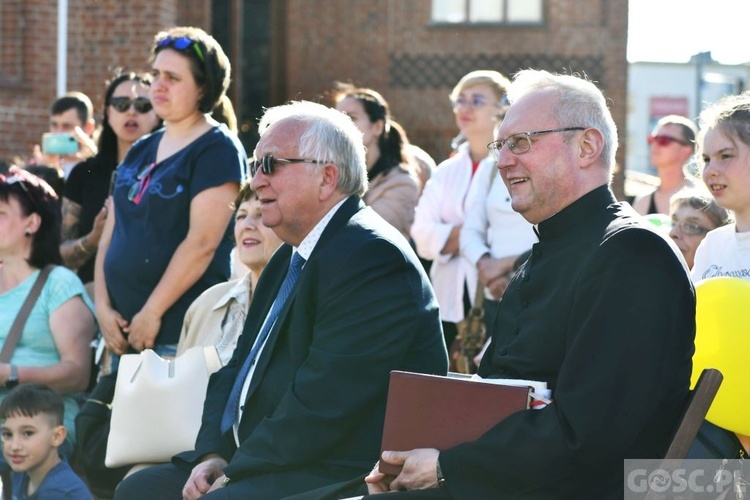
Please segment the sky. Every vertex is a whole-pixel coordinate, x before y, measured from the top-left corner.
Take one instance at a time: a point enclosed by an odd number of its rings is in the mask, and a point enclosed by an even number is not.
[[[700,52],[710,51],[714,60],[724,64],[737,64],[750,61],[750,0],[629,0],[629,27],[627,56],[629,62],[649,61],[654,62],[687,62],[691,56]]]

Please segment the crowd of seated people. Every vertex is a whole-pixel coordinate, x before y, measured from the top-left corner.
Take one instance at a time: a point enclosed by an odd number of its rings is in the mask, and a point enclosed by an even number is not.
[[[524,70],[511,81],[495,71],[477,70],[464,76],[449,96],[463,142],[439,166],[410,142],[383,95],[374,89],[338,83],[331,107],[305,101],[269,108],[261,119],[261,138],[250,160],[236,134],[236,118],[226,95],[232,65],[216,40],[199,28],[177,27],[158,33],[150,50],[150,73],[119,72],[107,83],[98,133],[93,131],[90,101],[73,92],[56,101],[52,115],[70,118],[79,153],[53,156],[39,152],[32,163],[0,169],[0,345],[7,341],[38,279],[41,288],[9,359],[0,358],[0,416],[3,420],[3,452],[23,496],[47,490],[56,479],[80,494],[74,471],[54,459],[20,467],[14,457],[22,453],[15,420],[26,419],[52,437],[49,455],[71,461],[76,438],[73,421],[97,371],[115,374],[121,356],[152,349],[168,360],[195,346],[216,346],[224,367],[211,378],[196,448],[125,479],[114,498],[130,498],[150,492],[160,497],[340,498],[398,490],[434,490],[434,498],[464,498],[468,495],[573,493],[584,484],[578,466],[599,468],[599,498],[617,497],[614,458],[655,458],[671,437],[689,386],[686,374],[695,327],[694,283],[721,275],[750,279],[750,133],[750,94],[726,98],[703,113],[698,131],[677,116],[658,123],[651,141],[654,156],[672,148],[679,175],[694,149],[705,187],[690,181],[669,192],[666,181],[649,200],[661,212],[669,193],[670,235],[662,234],[638,215],[653,210],[616,203],[609,185],[618,135],[600,90],[583,78]],[[498,425],[476,443],[443,450],[395,450],[381,456],[379,446],[390,371],[396,369],[445,375],[448,351],[477,283],[486,290],[487,353],[475,359],[481,376],[546,380],[554,390],[551,408]],[[646,391],[645,379],[611,352],[594,363],[593,357],[606,347],[639,356],[637,338],[595,340],[590,331],[626,330],[617,301],[639,276],[660,284],[639,299],[638,330],[670,339],[671,392]],[[616,406],[631,414],[623,435],[597,447],[605,433],[594,421],[621,421],[601,404],[590,406],[586,397],[602,388],[594,382],[583,384],[574,362],[585,360],[588,375],[617,374],[625,385]],[[722,438],[732,457],[747,455],[750,437],[706,422],[691,456],[719,458],[704,441]],[[369,472],[378,459],[405,465],[401,476]],[[91,365],[91,345],[106,345],[108,365]],[[525,453],[516,453],[524,433],[537,433]],[[548,471],[543,481],[523,473],[525,465]],[[418,257],[434,261],[429,277]],[[588,268],[581,268],[576,252],[586,256]],[[624,285],[614,291],[605,280]]]

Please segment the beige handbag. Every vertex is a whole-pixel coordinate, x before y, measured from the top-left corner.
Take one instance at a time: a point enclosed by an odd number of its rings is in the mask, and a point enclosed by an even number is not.
[[[200,428],[203,408],[209,376],[223,366],[215,346],[203,347],[196,345],[174,359],[168,360],[162,358],[152,350],[148,349],[138,354],[126,354],[121,357],[113,400],[105,463],[109,468],[132,464],[168,462],[174,454],[194,449],[195,441]]]

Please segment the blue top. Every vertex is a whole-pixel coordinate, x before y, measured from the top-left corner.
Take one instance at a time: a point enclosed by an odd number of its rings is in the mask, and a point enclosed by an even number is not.
[[[74,272],[62,266],[56,266],[50,274],[27,320],[20,339],[11,359],[11,363],[18,366],[35,367],[45,367],[59,363],[61,358],[50,329],[50,316],[65,303],[75,297],[80,295],[93,314],[93,306],[80,280]],[[17,286],[0,295],[0,345],[4,344],[13,322],[35,282],[39,274],[38,270]],[[75,431],[74,420],[79,408],[75,398],[70,394],[64,397],[65,403],[65,416],[64,423],[71,441],[75,441]],[[0,389],[0,401],[8,394],[7,389]]]
[[[188,233],[190,222],[190,205],[194,197],[204,190],[230,182],[241,182],[245,179],[246,159],[244,148],[235,135],[222,125],[213,128],[176,153],[158,163],[154,163],[159,143],[164,133],[164,128],[141,139],[133,145],[118,169],[113,194],[116,221],[112,238],[104,263],[105,278],[113,308],[129,321],[139,312],[162,277],[173,255]],[[191,302],[207,288],[230,278],[230,251],[233,245],[231,225],[227,225],[226,233],[205,273],[164,314],[156,341],[158,345],[177,344],[184,315]],[[132,201],[132,187],[146,184],[144,180],[150,171],[150,180],[138,204]]]
[[[26,493],[28,487],[29,477],[27,473],[20,473],[16,472],[12,473],[12,482],[13,500],[91,500],[92,496],[85,484],[74,472],[68,464],[63,460],[50,470],[44,478],[34,494],[28,496]]]

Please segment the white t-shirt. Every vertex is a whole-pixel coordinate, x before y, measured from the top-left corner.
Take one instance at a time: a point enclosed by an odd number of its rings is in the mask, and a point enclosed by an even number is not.
[[[732,277],[750,280],[750,232],[737,233],[735,224],[730,224],[718,228],[709,232],[701,243],[696,251],[694,263],[691,273],[694,282],[704,279],[716,277]]]

